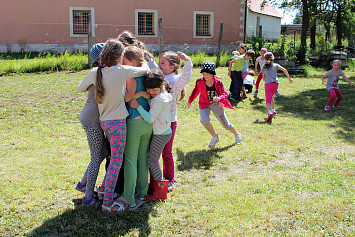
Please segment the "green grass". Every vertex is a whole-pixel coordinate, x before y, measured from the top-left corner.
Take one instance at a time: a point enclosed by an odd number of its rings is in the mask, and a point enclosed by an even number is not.
[[[310,77],[294,77],[294,84],[289,84],[286,77],[280,77],[280,97],[276,97],[277,116],[271,125],[266,124],[266,113],[263,84],[258,97],[251,97],[239,103],[233,103],[235,110],[225,109],[228,118],[242,135],[243,144],[234,147],[232,134],[224,130],[212,115],[212,123],[221,138],[215,149],[207,149],[210,137],[200,123],[197,100],[190,109],[186,104],[186,99],[178,104],[178,127],[174,144],[176,167],[176,190],[169,194],[167,201],[147,203],[136,211],[117,214],[102,213],[98,207],[81,207],[82,194],[73,189],[89,163],[89,152],[85,133],[78,120],[79,114],[85,102],[86,94],[77,94],[76,88],[89,72],[85,70],[77,72],[63,72],[44,74],[26,74],[1,77],[0,127],[3,132],[0,147],[1,160],[0,173],[2,184],[0,191],[0,236],[250,236],[353,236],[355,232],[354,200],[355,174],[354,116],[355,112],[354,89],[341,79],[340,86],[343,95],[342,110],[326,113],[322,110],[329,96],[320,78],[326,71],[316,71]],[[231,80],[227,78],[227,68],[217,68],[217,74],[223,77],[223,83],[227,89]],[[186,88],[190,95],[196,79],[200,77],[199,69],[193,69],[193,78]],[[355,72],[349,72],[345,73],[354,83]],[[104,175],[102,166],[99,176],[98,184]]]

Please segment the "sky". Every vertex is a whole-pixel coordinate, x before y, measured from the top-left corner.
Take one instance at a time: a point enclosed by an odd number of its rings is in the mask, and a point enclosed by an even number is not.
[[[294,18],[297,12],[297,10],[289,11],[291,10],[286,11],[277,7],[276,7],[274,3],[280,3],[283,1],[281,0],[274,0],[269,2],[272,3],[275,7],[283,16],[282,21],[281,19],[281,24],[292,24]]]

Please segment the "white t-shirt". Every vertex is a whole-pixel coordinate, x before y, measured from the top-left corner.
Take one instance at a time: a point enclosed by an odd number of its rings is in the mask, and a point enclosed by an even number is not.
[[[252,85],[256,83],[254,77],[250,75],[247,75],[244,80],[244,84]]]
[[[265,59],[262,59],[260,55],[256,60],[258,62],[260,69],[260,71],[262,67],[265,62]]]

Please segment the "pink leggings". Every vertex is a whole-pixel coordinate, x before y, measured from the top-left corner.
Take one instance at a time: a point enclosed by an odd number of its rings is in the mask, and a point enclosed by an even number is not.
[[[262,78],[262,74],[261,71],[258,75],[256,82],[256,90],[260,89],[259,88],[259,85]]]
[[[331,88],[330,90],[329,88],[329,92],[331,96],[330,97],[327,103],[327,106],[330,106],[335,98],[337,97],[336,102],[335,100],[334,106],[338,106],[338,105],[342,99],[342,95],[340,89]]]
[[[177,122],[171,122],[172,135],[170,140],[169,141],[165,146],[162,153],[163,163],[163,177],[171,182],[173,182],[175,181],[174,174],[174,160],[172,148],[174,139],[175,133],[177,126]]]
[[[274,94],[275,94],[278,89],[278,85],[280,85],[276,82],[271,82],[273,83],[269,83],[265,85],[265,94],[266,104],[271,104],[272,99]]]

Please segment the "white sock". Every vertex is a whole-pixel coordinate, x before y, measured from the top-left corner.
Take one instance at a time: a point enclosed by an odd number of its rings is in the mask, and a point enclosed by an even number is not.
[[[271,109],[270,111],[269,109],[268,114],[272,113]]]
[[[270,110],[274,113],[275,111],[275,109]]]

